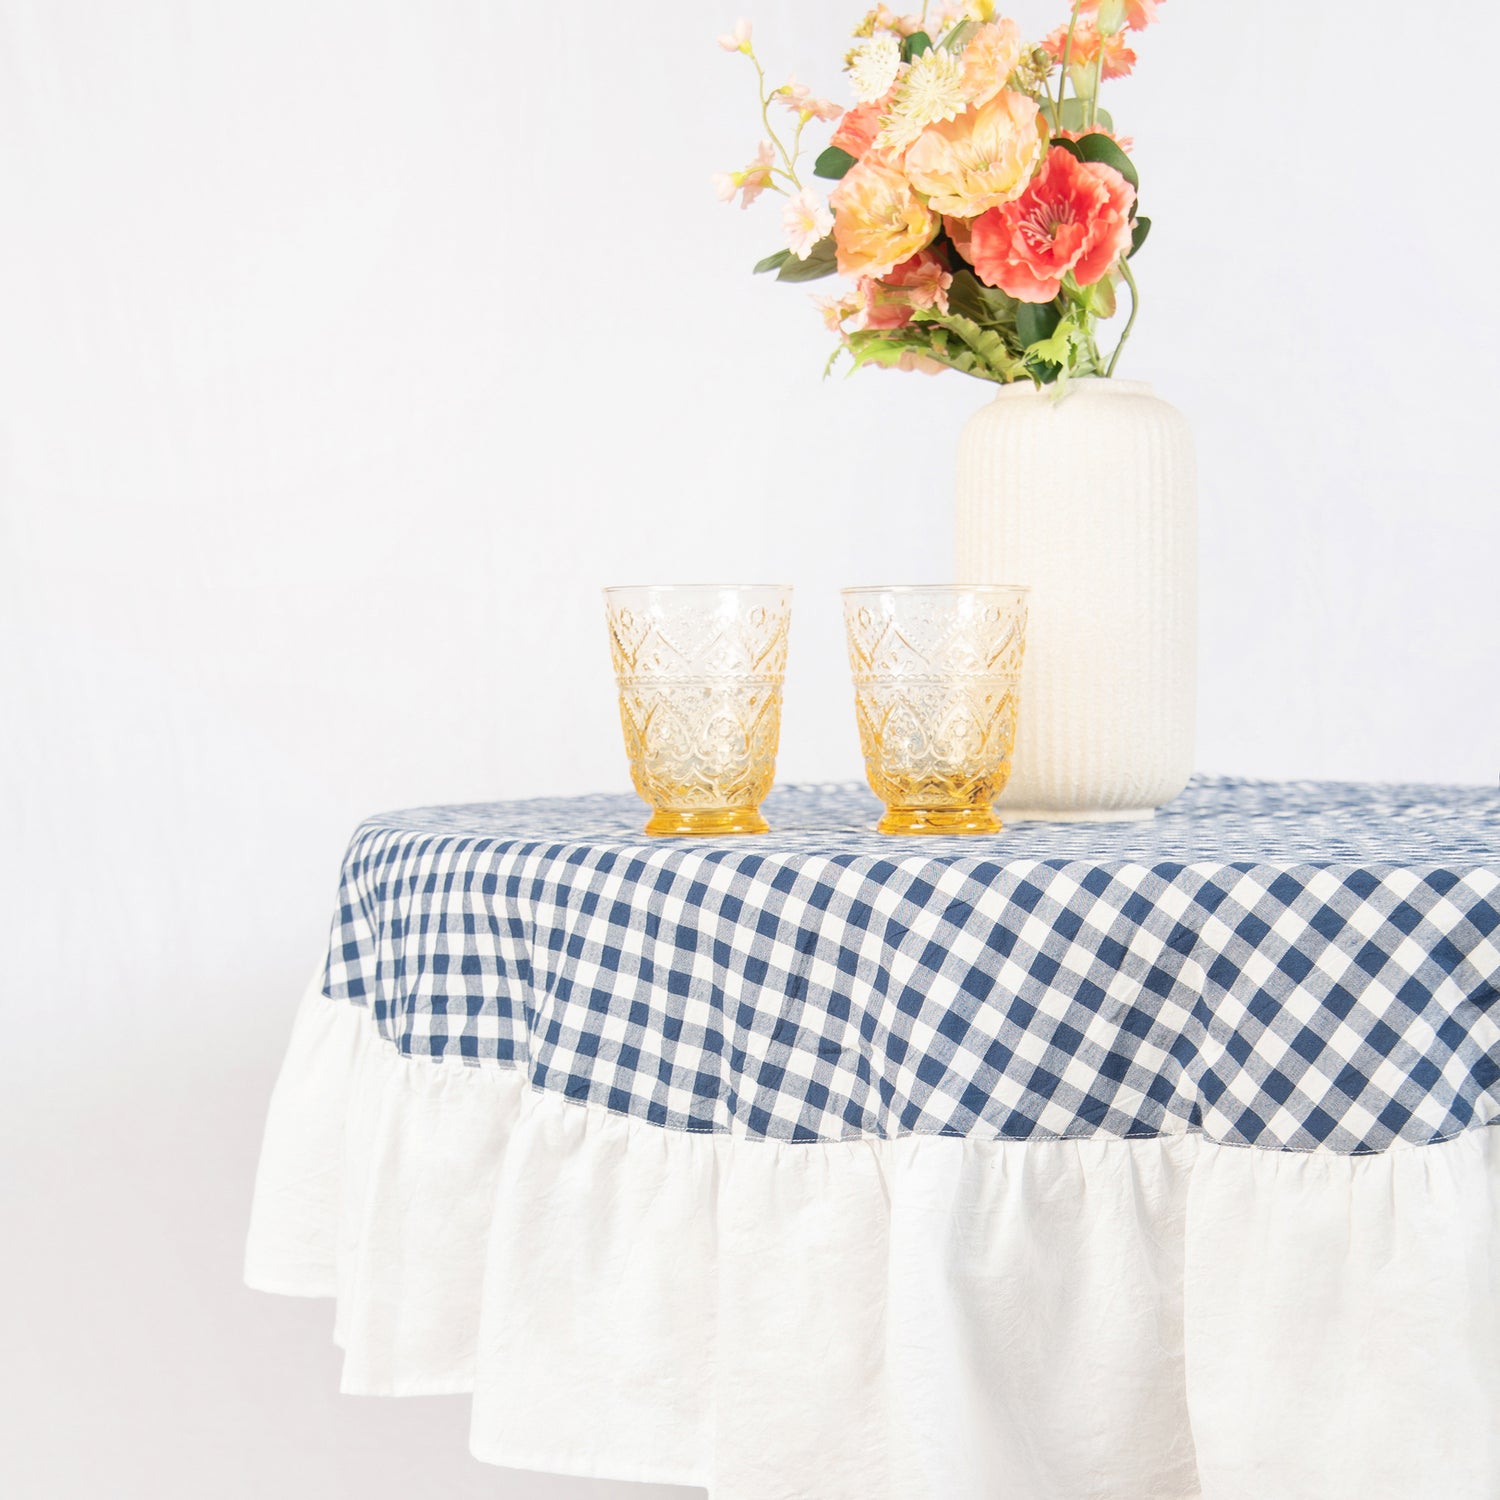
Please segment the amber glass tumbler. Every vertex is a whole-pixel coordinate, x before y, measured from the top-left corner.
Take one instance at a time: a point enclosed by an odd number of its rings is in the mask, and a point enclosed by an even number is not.
[[[720,835],[768,831],[759,806],[774,782],[791,606],[789,586],[617,586],[604,592],[626,749],[635,788],[653,811],[644,831],[661,836]]]
[[[1027,617],[1027,589],[1007,586],[904,586],[843,590],[847,640],[854,683],[858,725],[869,785],[887,807],[878,829],[890,834],[967,834],[999,832],[1002,825],[992,805],[1008,780],[1016,730]]]

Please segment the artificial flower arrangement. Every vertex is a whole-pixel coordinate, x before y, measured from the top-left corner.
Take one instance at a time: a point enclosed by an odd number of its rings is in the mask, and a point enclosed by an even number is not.
[[[714,177],[720,199],[747,207],[765,190],[783,194],[787,244],[754,267],[787,282],[808,282],[837,273],[854,281],[852,292],[818,300],[829,328],[841,336],[829,367],[847,350],[855,369],[869,365],[962,373],[998,383],[1113,374],[1136,317],[1138,292],[1129,261],[1146,239],[1151,222],[1137,213],[1139,183],[1129,147],[1098,102],[1102,81],[1129,74],[1136,60],[1129,38],[1155,20],[1162,0],[1075,0],[1067,21],[1038,43],[1026,44],[1016,21],[996,14],[994,0],[942,0],[901,16],[882,5],[862,20],[844,64],[856,103],[846,110],[794,80],[771,89],[744,20],[719,45],[750,60],[757,74],[765,139],[747,168]],[[814,159],[811,175],[839,183],[827,199],[805,178],[803,132],[812,121],[835,125],[829,145]],[[1120,286],[1130,293],[1130,316],[1112,354],[1106,360],[1097,343],[1097,323],[1114,316]],[[778,131],[773,112],[789,117]]]

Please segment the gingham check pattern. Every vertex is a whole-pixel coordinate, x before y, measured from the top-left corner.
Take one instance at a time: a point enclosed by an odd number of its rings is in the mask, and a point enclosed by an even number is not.
[[[1037,1139],[1200,1132],[1218,1142],[1363,1154],[1500,1122],[1500,793],[1488,789],[1281,784],[1201,779],[1150,825],[1018,825],[993,838],[910,842],[873,834],[877,805],[861,787],[785,788],[766,803],[773,835],[717,841],[646,840],[634,798],[594,798],[419,810],[375,818],[356,831],[345,861],[324,989],[331,998],[369,1005],[382,1035],[413,1057],[524,1068],[536,1087],[675,1129],[799,1141],[924,1134]]]

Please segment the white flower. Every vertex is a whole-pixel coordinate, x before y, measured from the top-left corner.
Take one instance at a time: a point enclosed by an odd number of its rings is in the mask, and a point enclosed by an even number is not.
[[[885,96],[895,81],[901,66],[901,44],[897,38],[889,34],[879,36],[861,45],[851,55],[850,68],[851,82],[857,100],[866,103],[876,102]]]
[[[806,260],[814,247],[832,231],[834,219],[823,197],[804,187],[787,202],[783,214],[783,224],[790,247],[799,259]]]
[[[899,150],[911,145],[927,126],[957,118],[968,106],[964,90],[964,66],[961,56],[935,47],[922,54],[903,75],[893,103],[893,111],[877,141],[877,148],[884,151]]]
[[[748,54],[751,49],[751,22],[742,18],[737,21],[732,33],[720,35],[717,39],[718,45],[727,52],[742,52]]]

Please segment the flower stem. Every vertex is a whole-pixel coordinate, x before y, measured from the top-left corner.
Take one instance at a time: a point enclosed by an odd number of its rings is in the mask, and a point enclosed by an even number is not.
[[[1139,302],[1139,293],[1136,281],[1127,261],[1122,259],[1120,263],[1120,270],[1123,278],[1130,289],[1131,299],[1131,309],[1126,325],[1105,373],[1107,378],[1113,376],[1121,354],[1131,334],[1137,317]]]
[[[1069,75],[1069,69],[1076,25],[1078,18],[1080,0],[1074,0],[1061,60],[1058,92],[1057,115],[1057,129],[1063,128],[1062,111]]]
[[[780,155],[786,167],[786,174],[795,185],[800,189],[802,185],[795,171],[796,158],[789,153],[772,126],[769,113],[770,99],[766,92],[765,85],[766,78],[764,70],[758,59],[751,53],[750,58],[757,72],[762,118],[767,135]]]
[[[1099,50],[1095,60],[1094,85],[1089,105],[1089,114],[1088,123],[1091,129],[1097,122],[1098,100],[1102,85],[1104,58],[1104,40],[1101,36],[1099,40]]]

